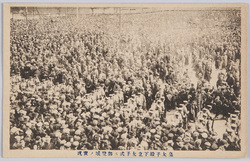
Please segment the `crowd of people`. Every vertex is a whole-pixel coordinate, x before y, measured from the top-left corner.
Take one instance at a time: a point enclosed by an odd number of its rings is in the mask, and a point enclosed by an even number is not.
[[[19,20],[11,19],[11,59],[10,132],[10,149],[49,149],[128,150],[222,150],[240,150],[240,18],[234,12],[212,11],[210,13],[218,16],[214,19],[210,19],[209,12],[201,15],[200,19],[205,18],[204,23],[196,23],[185,13],[186,29],[176,30],[178,17],[171,17],[166,23],[175,26],[164,33],[159,32],[154,23],[147,25],[147,19],[158,21],[156,17],[160,14],[138,15],[129,15],[121,17],[124,24],[133,18],[134,22],[129,28],[119,22],[115,15],[98,15],[76,18],[51,18]],[[226,130],[220,138],[213,126],[219,114],[226,120]],[[221,71],[218,76],[216,86],[211,85],[212,69]],[[190,69],[195,71],[198,81],[196,85],[189,75]],[[214,23],[213,29],[200,26],[212,22]],[[181,14],[174,14],[180,17],[179,21],[182,27]],[[154,36],[160,34],[159,40]],[[181,38],[190,35],[187,39]],[[192,69],[186,68],[191,65]]]

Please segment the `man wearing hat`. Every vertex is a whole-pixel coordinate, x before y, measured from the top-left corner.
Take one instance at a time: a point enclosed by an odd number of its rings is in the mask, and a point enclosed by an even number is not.
[[[236,135],[234,136],[238,135],[238,129],[237,124],[233,123],[232,124],[231,122],[230,127],[232,130],[233,135]],[[228,128],[229,128],[229,127],[228,126]]]
[[[161,99],[157,100],[157,106],[156,104],[157,108],[158,112],[159,110],[159,116],[161,117],[159,117],[163,122],[164,116],[164,109],[165,111],[164,103],[164,99]],[[163,98],[162,96],[161,98]]]
[[[193,149],[193,145],[191,144],[192,140],[191,134],[190,136],[186,135],[185,136],[183,139],[184,145],[185,150],[192,150]]]
[[[183,146],[184,148],[184,143],[182,138],[181,137],[177,137],[176,141],[173,148],[176,150],[182,150]]]
[[[211,143],[207,141],[205,142],[203,148],[204,146],[203,150],[208,151],[210,151],[211,145]]]
[[[149,146],[147,139],[147,136],[144,134],[143,134],[141,143],[140,144],[141,149],[144,150],[148,150]]]
[[[139,106],[144,110],[146,110],[146,98],[145,97],[140,91],[143,91],[141,90],[138,92],[137,91],[137,96],[135,100],[137,105],[138,106]]]
[[[136,98],[135,94],[132,94],[132,97],[128,99],[128,107],[132,110],[130,111],[135,111],[135,110],[137,107],[135,99],[135,96]]]
[[[195,125],[195,130],[200,133],[205,132],[207,132],[207,128],[206,123],[203,117],[202,117],[198,119]]]
[[[183,121],[183,126],[186,130],[188,122],[188,117],[189,111],[187,111],[187,106],[186,108],[187,101],[184,101],[185,104],[180,104],[178,109],[177,107],[177,110],[181,113]]]
[[[183,120],[180,112],[176,111],[173,116],[172,116],[170,120],[170,124],[176,127],[183,123]]]
[[[195,139],[193,150],[202,150],[201,143],[202,145],[202,140],[201,139],[197,139],[196,141]]]
[[[218,145],[216,143],[212,143],[211,148],[212,151],[216,151],[218,149]]]
[[[55,149],[56,148],[55,145],[56,147],[55,143],[52,143],[51,140],[50,136],[46,135],[46,136],[42,138],[43,142],[42,145],[42,149]]]
[[[226,151],[227,147],[229,146],[228,142],[224,139],[223,139],[219,141],[219,146],[217,150],[215,151]]]
[[[202,111],[198,112],[197,116],[198,120],[200,118],[204,118],[204,121],[207,127],[207,130],[211,132],[212,130],[212,126],[211,128],[212,122],[211,118],[212,119],[213,118],[209,110],[210,109],[212,108],[212,105],[207,105],[207,108],[203,108]]]
[[[157,134],[153,136],[154,140],[152,142],[150,146],[150,150],[161,150],[162,146],[161,140],[160,142],[161,136]]]
[[[64,149],[67,150],[71,150],[71,142],[66,142],[64,145]]]
[[[237,115],[238,114],[230,114],[230,116],[227,121],[226,123],[227,127],[231,128],[232,125],[235,127],[234,130],[237,134],[238,133],[238,129],[240,125],[240,121]]]
[[[174,150],[173,145],[174,147],[174,143],[173,140],[168,140],[167,143],[168,147],[167,145],[166,150],[170,150],[168,151]]]
[[[233,87],[234,88],[234,92],[237,98],[238,96],[239,98],[240,92],[241,91],[240,88],[241,88],[240,83],[237,79],[236,82]]]
[[[109,141],[107,140],[102,140],[100,148],[100,150],[111,150],[112,148]]]
[[[227,140],[229,145],[228,144],[227,150],[235,150],[240,149],[240,147],[239,149],[240,145],[238,145],[239,140],[238,138],[232,129],[233,128],[227,128],[226,130],[228,134],[227,136]]]

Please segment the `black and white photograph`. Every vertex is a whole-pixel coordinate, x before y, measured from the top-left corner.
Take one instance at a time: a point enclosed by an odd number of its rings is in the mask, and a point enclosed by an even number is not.
[[[8,21],[9,39],[7,51],[4,55],[8,70],[4,86],[8,86],[8,94],[3,100],[8,102],[4,108],[7,112],[6,118],[7,134],[5,142],[9,145],[6,150],[32,153],[38,151],[75,151],[73,157],[83,156],[87,153],[97,156],[122,157],[120,152],[124,152],[125,157],[137,157],[141,154],[146,157],[143,151],[154,152],[154,156],[164,157],[164,152],[174,157],[175,152],[197,152],[204,151],[219,154],[225,152],[241,152],[246,151],[246,124],[246,88],[246,49],[246,38],[241,37],[246,30],[242,28],[247,20],[242,18],[244,5],[206,6],[202,7],[196,6],[168,8],[168,5],[146,5],[114,6],[106,4],[105,6],[63,5],[55,6],[30,4],[14,5],[9,5]],[[137,156],[133,156],[133,151],[137,152]]]

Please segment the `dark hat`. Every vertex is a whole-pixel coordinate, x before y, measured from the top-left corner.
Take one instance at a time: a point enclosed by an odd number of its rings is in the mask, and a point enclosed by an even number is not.
[[[164,143],[165,142],[169,140],[168,139],[165,135],[163,138]]]
[[[222,139],[221,142],[222,145],[224,145],[228,143],[225,139]]]

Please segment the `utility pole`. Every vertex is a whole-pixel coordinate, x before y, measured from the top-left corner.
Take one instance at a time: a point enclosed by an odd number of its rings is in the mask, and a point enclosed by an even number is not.
[[[77,7],[77,20],[79,16],[79,7]]]
[[[27,24],[27,18],[28,10],[27,12],[27,7],[26,5],[25,10],[26,22]]]
[[[66,19],[68,16],[68,8],[66,6]]]
[[[121,8],[119,8],[119,30],[121,34],[122,23],[121,25],[121,17],[122,19],[121,14]]]
[[[58,12],[60,18],[61,14],[61,8],[58,8],[59,14]]]

